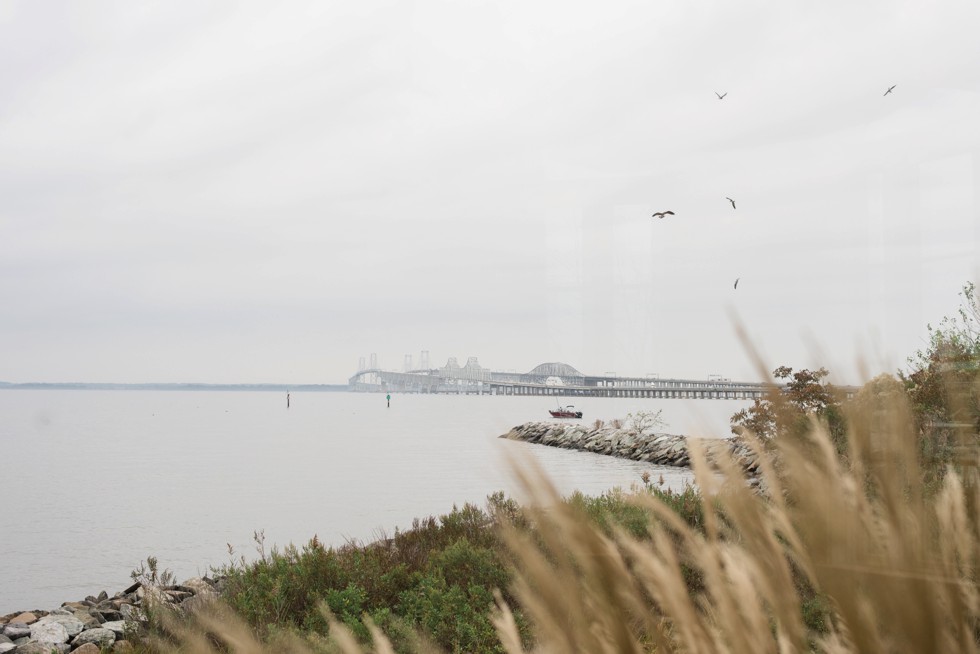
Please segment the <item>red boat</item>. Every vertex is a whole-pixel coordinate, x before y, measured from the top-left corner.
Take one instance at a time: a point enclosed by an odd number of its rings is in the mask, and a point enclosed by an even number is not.
[[[564,407],[560,407],[556,410],[548,410],[552,417],[559,418],[582,418],[582,412],[575,410],[574,406],[570,405]]]

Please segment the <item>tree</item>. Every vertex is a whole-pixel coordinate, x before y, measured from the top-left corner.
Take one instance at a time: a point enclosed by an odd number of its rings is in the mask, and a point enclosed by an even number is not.
[[[927,487],[937,488],[951,462],[958,464],[965,483],[977,484],[978,436],[980,432],[980,301],[975,284],[969,281],[960,292],[961,301],[956,317],[944,317],[937,328],[927,324],[928,346],[908,359],[909,370],[898,373],[908,395],[919,437],[919,453]]]
[[[899,376],[905,385],[921,430],[928,431],[934,426],[971,425],[974,432],[980,429],[980,405],[978,401],[977,383],[980,379],[980,302],[974,282],[969,282],[960,290],[961,302],[956,318],[944,317],[938,327],[927,325],[929,345],[908,359],[909,372],[899,371]]]
[[[774,390],[767,398],[754,400],[753,405],[734,414],[731,419],[733,433],[738,434],[749,431],[765,441],[778,436],[791,435],[802,435],[809,431],[814,417],[826,421],[839,452],[844,452],[844,424],[837,393],[831,384],[822,380],[830,374],[824,367],[814,370],[805,369],[794,372],[791,367],[781,366],[772,371],[775,380],[787,380],[781,390]]]

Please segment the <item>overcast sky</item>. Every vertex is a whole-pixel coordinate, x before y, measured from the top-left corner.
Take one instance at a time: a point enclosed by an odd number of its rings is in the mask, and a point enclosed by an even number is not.
[[[841,381],[860,382],[859,359],[873,372],[895,370],[925,340],[926,325],[956,311],[958,289],[980,271],[980,8],[975,0],[854,2],[516,1],[173,2],[64,2],[0,0],[0,381],[343,383],[372,352],[390,370],[428,350],[433,365],[474,356],[491,369],[526,371],[545,361],[564,361],[587,373],[756,379],[755,369],[735,332],[733,315],[743,323],[769,367],[828,365]],[[658,221],[651,213],[670,209],[677,214]]]

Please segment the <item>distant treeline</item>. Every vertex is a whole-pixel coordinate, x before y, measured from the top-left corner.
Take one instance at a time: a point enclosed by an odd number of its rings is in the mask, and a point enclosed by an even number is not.
[[[302,384],[298,385],[278,384],[215,384],[193,383],[143,383],[137,384],[115,383],[92,383],[70,382],[38,383],[22,383],[0,382],[0,390],[11,389],[54,390],[141,390],[164,391],[264,391],[287,392],[336,392],[348,390],[348,384]]]

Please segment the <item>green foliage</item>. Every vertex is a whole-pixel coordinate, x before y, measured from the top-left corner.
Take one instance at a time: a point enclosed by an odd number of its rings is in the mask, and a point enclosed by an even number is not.
[[[398,612],[411,623],[419,626],[436,642],[453,652],[501,652],[490,617],[493,604],[493,589],[506,589],[510,579],[509,573],[501,564],[497,553],[489,548],[476,545],[464,537],[430,556],[426,569],[417,575],[415,583],[399,597]]]
[[[415,629],[427,632],[436,644],[451,651],[497,652],[493,627],[490,618],[494,589],[500,589],[508,599],[509,573],[501,559],[502,546],[496,529],[497,519],[519,518],[520,508],[500,492],[488,499],[489,512],[468,504],[445,515],[413,521],[413,528],[370,544],[351,543],[339,548],[327,548],[315,537],[301,548],[291,546],[265,554],[252,563],[238,562],[218,571],[226,577],[223,599],[258,632],[267,634],[298,629],[305,634],[327,634],[328,626],[322,607],[345,625],[364,643],[370,639],[363,619],[366,614],[390,637],[400,652],[416,650]],[[522,629],[529,635],[528,627],[521,617]]]
[[[747,431],[766,441],[779,436],[792,436],[800,438],[809,433],[815,419],[826,422],[838,453],[843,454],[846,450],[845,426],[839,394],[832,385],[823,380],[830,374],[824,367],[814,370],[805,369],[794,372],[791,367],[781,366],[772,371],[775,380],[785,380],[782,390],[773,390],[767,398],[754,400],[753,405],[734,414],[731,419],[733,433],[738,434]]]
[[[647,537],[652,518],[651,514],[620,489],[615,489],[597,496],[587,496],[578,492],[572,494],[567,500],[572,506],[577,508],[606,535],[611,535],[613,526],[624,529],[633,537],[643,539]],[[688,524],[695,529],[702,530],[704,523],[704,510],[701,495],[695,487],[688,485],[680,493],[667,489],[663,490],[648,484],[646,490],[670,508]]]
[[[614,525],[623,528],[634,537],[643,538],[647,536],[650,519],[649,511],[635,503],[629,501],[624,493],[618,488],[598,496],[587,496],[579,492],[575,492],[568,498],[568,502],[574,507],[578,509],[606,535],[610,535]]]
[[[899,375],[905,385],[921,428],[928,428],[930,424],[969,422],[976,429],[980,429],[980,410],[976,385],[980,368],[980,303],[975,286],[972,282],[965,285],[959,293],[962,299],[955,318],[945,317],[937,328],[927,324],[929,345],[908,359],[909,371],[899,371]]]
[[[448,652],[503,652],[491,620],[495,590],[499,590],[510,606],[517,607],[514,617],[525,645],[532,645],[531,628],[510,590],[511,571],[504,563],[508,558],[497,527],[504,522],[523,530],[533,530],[521,506],[499,492],[489,497],[487,512],[469,504],[443,515],[414,521],[412,528],[368,545],[351,543],[339,548],[327,548],[315,537],[300,549],[291,545],[268,554],[260,547],[261,558],[251,563],[240,561],[218,571],[226,576],[223,599],[260,634],[301,633],[307,640],[323,638],[329,630],[323,607],[364,643],[369,642],[369,633],[363,619],[367,616],[386,633],[399,653],[418,650],[418,630]],[[566,500],[607,534],[615,527],[646,539],[652,515],[625,492],[616,490],[594,498],[576,494]],[[647,491],[660,498],[689,524],[701,530],[704,522],[700,494],[691,486],[678,493],[648,486]],[[685,568],[685,579],[693,590],[702,587],[700,570]]]
[[[899,371],[899,376],[903,383],[911,404],[919,435],[919,453],[924,473],[924,480],[928,488],[937,488],[949,465],[954,460],[956,447],[975,451],[977,447],[976,437],[980,429],[980,301],[975,284],[971,282],[964,285],[960,292],[961,302],[955,318],[945,317],[937,328],[927,324],[929,345],[908,359],[909,371]]]

